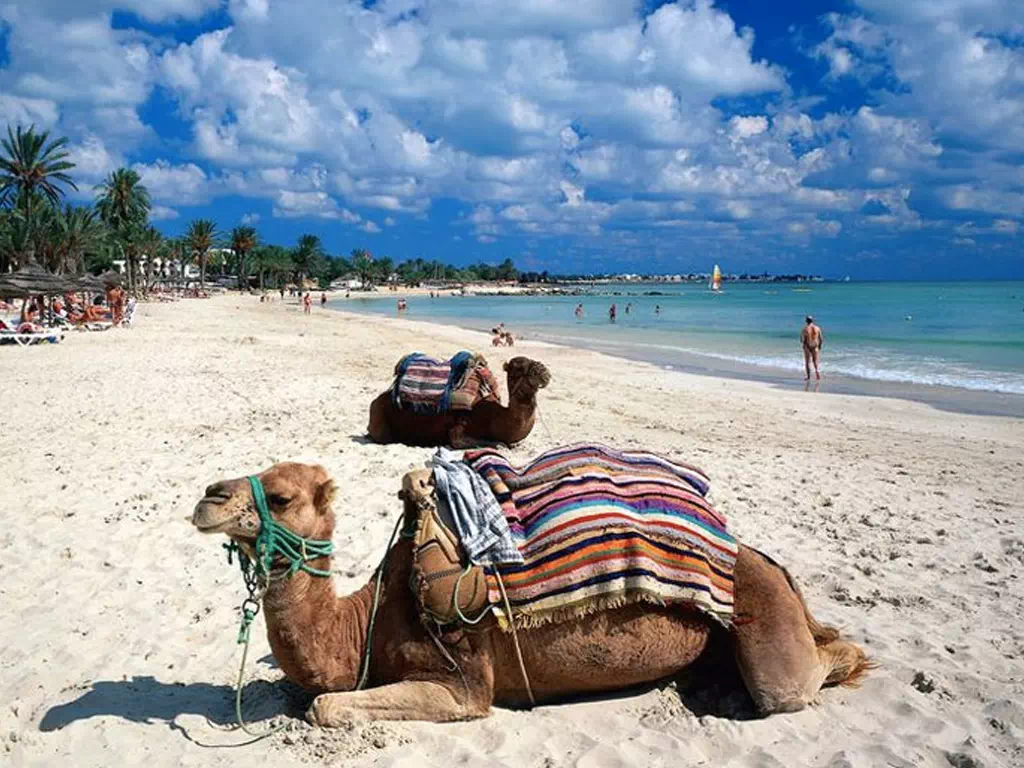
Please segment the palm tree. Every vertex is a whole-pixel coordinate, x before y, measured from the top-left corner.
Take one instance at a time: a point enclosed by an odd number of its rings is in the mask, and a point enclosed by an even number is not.
[[[259,274],[259,283],[262,291],[265,287],[265,279],[267,275],[275,275],[275,286],[280,284],[279,276],[290,272],[294,267],[290,254],[285,248],[275,245],[259,246],[252,252],[253,264]]]
[[[359,276],[364,289],[369,289],[374,269],[373,258],[369,251],[362,249],[354,249],[351,254],[352,267]]]
[[[142,230],[138,243],[140,251],[146,257],[145,268],[145,288],[147,291],[152,282],[154,263],[158,258],[163,262],[166,258],[166,254],[169,248],[161,232],[151,225]]]
[[[66,185],[77,191],[76,183],[64,172],[73,168],[75,164],[67,159],[70,155],[65,149],[69,139],[63,137],[50,141],[48,131],[37,133],[33,124],[26,129],[19,125],[14,132],[8,124],[7,138],[0,141],[3,151],[0,161],[0,204],[5,204],[13,195],[24,208],[27,226],[32,229],[33,203],[37,193],[56,206],[65,192],[61,185]]]
[[[304,277],[312,273],[323,254],[322,244],[319,237],[311,234],[305,234],[300,237],[297,245],[291,254],[297,274],[297,282],[300,290],[302,290]]]
[[[84,272],[86,256],[99,252],[107,239],[107,230],[94,210],[88,207],[67,205],[56,220],[60,241],[60,250],[61,262],[60,267],[63,271],[80,273]]]
[[[210,249],[216,245],[219,235],[214,221],[206,219],[199,219],[191,222],[185,235],[190,251],[194,254],[200,268],[200,288],[204,289],[206,272],[207,260]]]
[[[385,256],[375,260],[373,264],[373,273],[377,281],[385,284],[389,282],[390,278],[394,271],[394,266],[393,259]]]
[[[138,243],[148,223],[148,216],[151,205],[149,193],[137,172],[127,168],[121,168],[114,171],[100,184],[95,188],[98,193],[96,207],[103,222],[109,226],[116,236],[119,247],[126,261],[129,280],[129,288],[134,289],[134,279],[137,272]]]
[[[119,168],[111,173],[103,182],[94,188],[99,193],[96,203],[96,207],[103,221],[116,230],[122,230],[147,219],[151,206],[150,195],[137,172],[128,168]]]
[[[248,290],[246,263],[246,256],[258,245],[258,234],[252,226],[238,226],[231,232],[231,242],[230,246],[237,259],[238,290]]]
[[[5,274],[13,267],[17,267],[27,262],[32,251],[32,235],[26,217],[22,211],[0,211],[0,243],[0,274]]]

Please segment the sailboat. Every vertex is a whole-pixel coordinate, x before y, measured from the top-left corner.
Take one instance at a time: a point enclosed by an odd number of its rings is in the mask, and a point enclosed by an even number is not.
[[[715,263],[709,285],[709,290],[715,293],[721,293],[721,272],[718,264]]]

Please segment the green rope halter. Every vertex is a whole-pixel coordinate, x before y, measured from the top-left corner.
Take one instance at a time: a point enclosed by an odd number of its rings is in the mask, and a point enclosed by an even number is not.
[[[313,576],[330,577],[331,571],[312,567],[308,563],[313,560],[332,555],[333,545],[330,540],[318,540],[303,538],[276,522],[271,516],[263,484],[257,476],[248,477],[255,506],[260,519],[260,530],[255,543],[256,559],[254,563],[235,541],[223,545],[228,552],[228,563],[232,563],[232,554],[237,552],[240,568],[251,596],[242,607],[243,616],[238,639],[239,644],[248,640],[248,630],[259,609],[258,600],[253,600],[257,582],[268,583],[275,559],[279,557],[287,561],[288,566],[284,575],[290,577],[300,570]]]
[[[333,543],[329,540],[305,539],[277,523],[271,516],[263,484],[258,477],[249,475],[248,479],[260,521],[260,529],[255,546],[256,557],[255,564],[234,540],[224,546],[228,553],[228,564],[232,563],[232,554],[237,552],[240,568],[249,594],[241,606],[242,617],[236,643],[244,645],[236,687],[235,707],[238,724],[243,731],[259,740],[282,730],[282,725],[260,734],[249,729],[242,716],[242,686],[250,639],[250,628],[260,609],[260,599],[271,579],[271,569],[276,557],[282,557],[289,563],[283,577],[290,577],[300,570],[313,576],[330,577],[332,572],[307,565],[309,561],[333,554]]]

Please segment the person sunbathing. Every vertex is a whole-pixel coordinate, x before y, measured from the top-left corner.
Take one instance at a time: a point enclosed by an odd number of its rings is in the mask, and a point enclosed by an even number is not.
[[[107,312],[102,306],[96,305],[90,305],[82,312],[78,314],[74,314],[70,316],[71,323],[82,324],[96,322],[102,322],[107,320]]]

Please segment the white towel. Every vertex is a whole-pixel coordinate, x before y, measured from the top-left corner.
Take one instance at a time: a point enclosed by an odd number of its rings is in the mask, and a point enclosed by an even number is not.
[[[460,537],[462,546],[474,565],[494,565],[525,562],[516,546],[501,508],[488,484],[453,452],[440,447],[432,460],[439,510],[442,519],[453,525]]]

